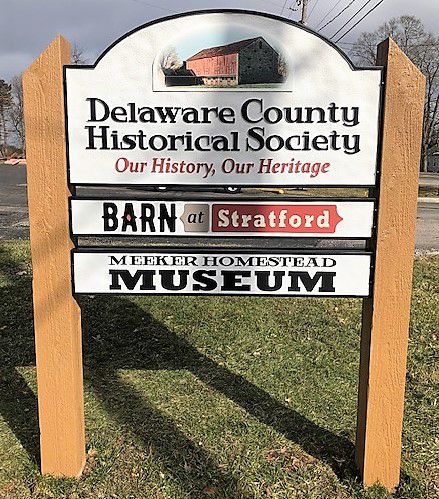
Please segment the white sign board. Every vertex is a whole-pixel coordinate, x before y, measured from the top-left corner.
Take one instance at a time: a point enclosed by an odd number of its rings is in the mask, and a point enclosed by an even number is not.
[[[79,294],[157,294],[212,295],[220,294],[239,295],[307,296],[368,296],[370,292],[370,271],[371,255],[355,253],[335,253],[322,254],[302,253],[298,254],[274,252],[266,253],[254,253],[243,251],[162,250],[146,251],[138,250],[85,249],[73,251],[74,293]]]
[[[68,145],[69,180],[72,184],[217,185],[265,186],[270,185],[374,185],[376,181],[380,97],[382,73],[378,68],[356,70],[334,45],[302,26],[264,14],[224,11],[181,15],[147,25],[127,34],[107,50],[94,66],[69,66],[65,68],[66,114]]]
[[[78,199],[71,199],[71,226],[73,235],[142,236],[187,236],[244,237],[248,236],[279,237],[361,238],[370,238],[372,234],[374,207],[374,201],[338,201],[332,200],[280,202],[252,200],[231,202],[222,200],[214,201],[158,201],[123,199]]]

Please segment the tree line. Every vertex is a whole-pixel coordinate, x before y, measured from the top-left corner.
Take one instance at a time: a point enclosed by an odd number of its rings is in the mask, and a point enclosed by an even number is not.
[[[25,156],[25,135],[23,111],[23,98],[22,77],[21,74],[14,77],[8,82],[0,78],[0,157],[8,157],[12,155],[21,155]],[[73,64],[83,64],[87,63],[82,47],[74,42],[71,56]]]
[[[413,16],[405,15],[397,18],[393,18],[383,24],[375,31],[362,33],[353,47],[351,54],[359,64],[374,65],[376,58],[376,47],[384,39],[391,37],[426,77],[426,91],[421,159],[421,171],[427,171],[427,162],[429,154],[439,151],[439,37],[427,31],[421,21]]]
[[[0,79],[0,157],[6,157],[14,153],[24,153],[25,149],[25,139],[23,117],[23,97],[21,76],[16,76],[11,79],[10,84],[3,79]]]

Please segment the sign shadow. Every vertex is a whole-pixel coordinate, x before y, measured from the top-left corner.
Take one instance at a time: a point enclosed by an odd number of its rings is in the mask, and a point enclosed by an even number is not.
[[[107,413],[139,439],[143,446],[160,456],[167,470],[186,490],[201,490],[207,483],[216,484],[233,496],[238,486],[238,479],[217,466],[214,457],[196,445],[180,430],[174,422],[142,397],[136,390],[120,376],[119,370],[127,369],[154,370],[188,370],[202,382],[230,399],[263,424],[270,426],[293,442],[299,444],[305,452],[329,465],[340,479],[357,478],[357,474],[353,459],[354,448],[349,439],[323,428],[277,400],[267,392],[239,375],[213,361],[130,300],[113,296],[92,298],[84,297],[80,300],[84,325],[84,362],[85,382],[104,405]],[[37,400],[35,394],[19,371],[21,367],[35,366],[35,356],[33,332],[31,276],[23,273],[23,269],[2,249],[5,274],[12,276],[6,286],[0,288],[0,301],[5,309],[0,327],[6,326],[1,335],[0,390],[0,413],[33,462],[39,466],[39,438]]]
[[[159,451],[167,454],[170,449],[173,455],[178,452],[183,465],[187,448],[193,450],[193,444],[189,442],[174,444],[167,441],[168,437],[162,439],[154,424],[149,430],[147,422],[153,410],[145,401],[141,400],[136,392],[120,379],[118,370],[130,369],[141,370],[187,370],[209,387],[223,394],[264,425],[268,425],[291,441],[300,445],[305,452],[329,465],[340,479],[358,478],[354,460],[354,445],[347,437],[335,434],[311,421],[296,411],[284,405],[267,392],[241,376],[220,365],[202,353],[187,341],[172,331],[130,300],[114,296],[81,298],[86,346],[86,361],[93,389],[113,416],[127,425],[146,443],[152,443]],[[135,417],[130,421],[130,411],[126,412],[126,406],[138,405],[134,413],[140,409],[145,410],[140,427]],[[113,404],[114,390],[118,390],[123,402]],[[165,420],[161,433],[168,435],[170,423]],[[176,439],[186,438],[177,430],[175,434]],[[98,342],[92,338],[95,332],[99,332]],[[123,317],[119,310],[124,310]]]
[[[84,366],[85,382],[101,400],[109,414],[134,434],[144,446],[162,457],[161,461],[182,487],[194,493],[194,488],[199,492],[209,484],[218,484],[233,497],[237,491],[237,480],[218,468],[211,457],[187,438],[177,427],[172,420],[147,403],[139,394],[119,377],[111,356],[129,354],[135,346],[126,344],[124,349],[112,341],[118,335],[109,322],[100,322],[99,314],[90,321],[92,329],[87,328],[85,339],[87,353]],[[32,290],[31,274],[17,264],[6,249],[0,247],[0,260],[7,285],[0,287],[0,299],[3,309],[0,325],[0,414],[24,449],[35,466],[40,468],[40,453],[37,397],[25,378],[19,372],[20,368],[35,368],[35,349],[33,329]],[[110,350],[103,349],[86,338],[99,332],[105,340],[104,344],[110,345]],[[127,330],[119,329],[129,342]],[[131,411],[125,411],[128,405]]]
[[[19,371],[20,367],[35,366],[35,349],[33,327],[32,297],[31,276],[11,258],[5,248],[0,247],[0,259],[2,263],[2,272],[8,281],[8,285],[0,287],[0,301],[2,308],[0,323],[0,414],[25,450],[33,463],[40,466],[38,414],[37,399],[35,394]]]

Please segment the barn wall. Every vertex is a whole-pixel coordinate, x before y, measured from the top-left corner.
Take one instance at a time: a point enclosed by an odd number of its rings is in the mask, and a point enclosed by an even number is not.
[[[199,59],[191,61],[187,61],[187,68],[194,71],[197,76],[217,76],[222,75],[233,76],[237,76],[237,54],[230,54],[223,56],[215,56],[215,57]]]
[[[254,42],[250,45],[241,49],[239,53],[239,84],[264,83],[276,83],[281,81],[278,72],[278,53],[267,43],[261,39]]]
[[[281,81],[278,70],[278,61],[279,55],[266,41],[260,38],[249,45],[240,49],[239,53],[209,57],[193,60],[187,60],[186,65],[187,69],[193,71],[197,76],[201,77],[205,86],[234,86],[238,84],[267,83],[277,83]]]

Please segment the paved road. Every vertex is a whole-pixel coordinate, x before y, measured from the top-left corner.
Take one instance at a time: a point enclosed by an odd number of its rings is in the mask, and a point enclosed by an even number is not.
[[[439,189],[439,173],[421,173],[420,176],[419,183],[421,187],[435,188]]]
[[[27,205],[25,166],[14,166],[0,165],[0,240],[15,239],[25,239],[29,237],[29,229]],[[439,203],[421,202],[418,205],[416,249],[421,250],[439,250]],[[114,196],[127,197],[131,195],[140,195],[145,196],[145,191],[133,189],[122,189],[82,188],[78,190],[78,194],[101,195],[107,193]],[[271,240],[254,238],[240,242],[249,247],[291,247],[295,244],[293,240]],[[154,193],[154,195],[166,198],[170,196],[183,198],[188,192],[179,191],[171,193]],[[147,244],[171,244],[176,242],[175,238],[153,240]],[[221,189],[209,190],[209,197],[213,198],[225,195]],[[249,190],[244,194],[256,197],[268,194],[255,190]],[[206,240],[197,240],[193,238],[186,238],[187,244],[206,244]],[[434,177],[427,179],[430,183],[436,181],[435,174],[426,174]],[[236,245],[237,241],[232,239],[227,243],[230,247]],[[221,244],[211,237],[209,244]],[[193,191],[189,193],[193,196],[200,195],[200,191]],[[318,246],[328,246],[331,242],[325,241]],[[238,199],[239,195],[227,195],[232,199]],[[362,242],[354,243],[358,248],[362,248]],[[99,244],[103,245],[102,238]],[[133,242],[124,240],[125,243]]]

